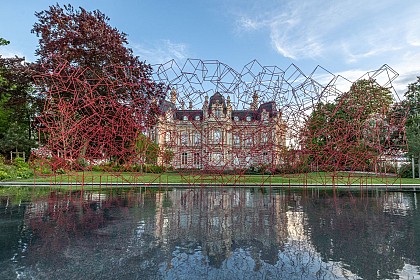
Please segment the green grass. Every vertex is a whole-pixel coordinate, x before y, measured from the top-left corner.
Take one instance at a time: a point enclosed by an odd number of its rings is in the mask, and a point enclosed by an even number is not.
[[[346,172],[330,173],[320,172],[297,174],[265,175],[234,175],[179,173],[175,172],[170,172],[159,174],[126,172],[118,173],[91,171],[85,172],[74,172],[66,174],[59,174],[51,176],[44,176],[18,180],[21,182],[38,182],[61,183],[125,183],[147,184],[154,183],[156,184],[177,183],[200,185],[215,184],[258,184],[271,185],[269,184],[300,185],[313,184],[317,185],[334,184],[359,185],[384,184],[396,185],[403,184],[420,184],[420,179],[403,178],[399,178],[395,176],[377,176],[373,174],[358,174]]]

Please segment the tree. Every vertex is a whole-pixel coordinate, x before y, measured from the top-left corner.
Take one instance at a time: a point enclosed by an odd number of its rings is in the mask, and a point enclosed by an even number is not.
[[[4,58],[0,56],[0,153],[5,154],[13,150],[25,151],[29,156],[29,150],[36,145],[33,137],[31,121],[33,120],[35,112],[38,110],[39,98],[34,91],[32,78],[33,74],[30,64],[25,63],[23,58],[16,57],[12,58]],[[0,38],[0,46],[10,44],[7,40]]]
[[[417,77],[417,81],[409,84],[407,92],[404,94],[406,99],[402,102],[402,106],[405,110],[406,114],[406,123],[405,127],[406,131],[407,151],[407,157],[412,159],[418,158],[420,168],[420,110],[420,76]]]
[[[162,84],[153,82],[151,66],[139,60],[127,46],[127,36],[108,24],[109,18],[99,11],[89,12],[82,8],[78,10],[69,5],[61,7],[57,4],[35,14],[39,18],[32,31],[39,37],[39,46],[36,52],[38,56],[38,84],[45,89],[48,102],[40,119],[50,147],[55,156],[73,159],[82,157],[87,159],[112,158],[117,162],[135,160],[131,158],[121,159],[134,152],[137,135],[156,123],[159,110],[159,101],[165,96],[167,88]]]
[[[382,134],[386,132],[384,119],[392,103],[392,96],[390,90],[380,86],[373,80],[359,80],[351,86],[350,90],[340,96],[333,102],[322,104],[318,104],[308,119],[304,132],[304,141],[303,145],[306,151],[310,156],[313,162],[325,169],[341,170],[349,168],[355,170],[366,169],[368,164],[378,155],[380,150],[383,150],[383,143],[385,138]]]

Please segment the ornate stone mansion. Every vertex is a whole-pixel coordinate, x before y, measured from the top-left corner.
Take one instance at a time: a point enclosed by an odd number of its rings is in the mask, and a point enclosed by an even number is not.
[[[282,162],[281,153],[285,145],[285,138],[286,126],[283,120],[281,111],[277,110],[275,101],[259,104],[257,92],[253,96],[253,101],[248,110],[233,110],[230,97],[226,98],[217,92],[208,99],[207,95],[201,110],[193,110],[191,101],[188,109],[184,109],[184,104],[178,109],[176,103],[177,95],[176,91],[172,89],[170,101],[165,100],[161,104],[161,114],[157,126],[149,132],[149,138],[156,142],[159,146],[171,151],[173,155],[170,162],[165,163],[162,156],[158,158],[158,164],[168,164],[177,169],[231,170],[244,169],[253,166],[269,165],[274,166]]]

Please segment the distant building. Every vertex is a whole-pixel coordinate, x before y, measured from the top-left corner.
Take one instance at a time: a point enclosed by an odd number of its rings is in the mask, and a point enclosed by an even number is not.
[[[172,89],[170,101],[165,100],[161,104],[162,113],[156,126],[148,132],[150,138],[166,150],[171,152],[172,156],[170,162],[166,162],[163,156],[158,157],[158,164],[166,164],[178,169],[221,169],[225,170],[240,169],[264,165],[274,166],[282,162],[281,154],[285,146],[285,138],[286,126],[282,118],[282,112],[277,110],[275,101],[259,104],[258,95],[254,92],[252,105],[246,110],[233,110],[229,96],[226,98],[217,92],[210,98],[206,97],[201,110],[193,109],[191,101],[187,110],[183,103],[179,109],[176,104],[177,93]]]

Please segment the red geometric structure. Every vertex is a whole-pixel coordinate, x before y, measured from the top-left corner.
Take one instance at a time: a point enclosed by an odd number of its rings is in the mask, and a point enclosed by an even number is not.
[[[46,152],[38,151],[39,158],[48,158],[45,162],[55,170],[62,168],[68,170],[90,169],[100,165],[106,171],[143,171],[145,163],[175,170],[182,174],[244,174],[250,171],[269,174],[305,173],[318,171],[337,172],[389,172],[395,165],[393,160],[405,152],[404,131],[405,113],[398,110],[398,98],[392,86],[392,82],[398,74],[387,65],[367,74],[354,83],[340,76],[336,76],[319,66],[307,76],[293,64],[283,70],[275,66],[262,66],[255,60],[249,63],[239,72],[218,61],[188,59],[181,68],[174,60],[154,67],[153,79],[162,89],[164,85],[171,89],[165,97],[158,90],[144,81],[136,69],[117,66],[109,68],[107,77],[95,76],[91,69],[76,69],[64,62],[52,73],[42,75],[37,79],[40,85],[51,85],[45,93],[46,101],[44,110],[38,121],[41,141]],[[199,175],[191,184],[201,183]],[[236,184],[235,179],[227,183]],[[142,176],[141,172],[133,175]]]

